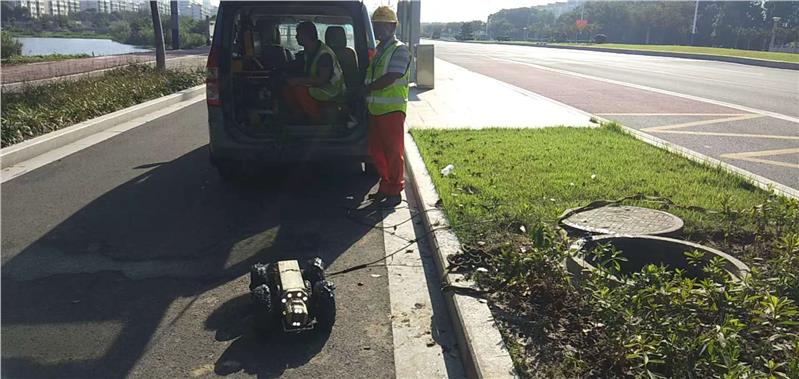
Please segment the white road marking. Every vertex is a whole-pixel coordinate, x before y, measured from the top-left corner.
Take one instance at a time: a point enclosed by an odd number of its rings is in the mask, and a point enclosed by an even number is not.
[[[763,159],[758,157],[763,157],[792,154],[799,154],[799,148],[791,148],[789,149],[781,149],[760,151],[737,153],[722,154],[720,157],[725,158],[749,161],[777,166],[799,169],[799,164]]]
[[[754,113],[795,123],[799,123],[799,118],[765,110],[745,106],[706,98],[667,90],[610,79],[603,78],[549,67],[530,63],[513,60],[498,58],[491,58],[494,60],[524,65],[539,69],[577,77],[609,83],[647,91],[678,97],[739,110],[750,113]]]
[[[660,126],[646,128],[640,129],[645,132],[659,132],[669,130],[685,128],[695,126],[711,125],[713,124],[731,122],[740,121],[764,117],[763,115],[753,114],[746,114],[744,115],[737,115],[730,117],[703,120]]]

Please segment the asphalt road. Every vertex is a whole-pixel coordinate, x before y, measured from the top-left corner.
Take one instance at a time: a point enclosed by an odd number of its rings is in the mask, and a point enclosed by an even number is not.
[[[357,166],[294,167],[278,172],[264,171],[264,181],[246,186],[234,186],[223,183],[207,161],[206,105],[201,102],[2,184],[2,377],[81,377],[202,377],[218,375],[273,377],[394,377],[391,319],[386,267],[372,267],[336,277],[339,320],[332,332],[298,339],[254,335],[248,295],[248,268],[253,262],[320,255],[335,271],[383,257],[383,233],[371,227],[381,220],[359,212],[348,214],[377,181],[360,173]]]
[[[767,68],[721,62],[533,47],[434,41],[436,57],[476,72],[542,95],[590,113],[619,122],[673,143],[726,162],[790,187],[799,189],[799,71]]]

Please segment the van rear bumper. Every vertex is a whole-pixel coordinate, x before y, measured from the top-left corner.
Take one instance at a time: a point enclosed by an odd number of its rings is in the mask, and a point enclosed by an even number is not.
[[[211,163],[216,164],[223,161],[228,162],[260,162],[269,164],[280,163],[325,161],[337,160],[358,161],[368,161],[367,139],[365,133],[358,140],[344,141],[328,141],[317,139],[306,139],[301,142],[289,143],[280,143],[274,139],[258,139],[246,135],[236,128],[234,122],[225,118],[220,108],[208,106],[209,130],[209,148],[211,155]]]

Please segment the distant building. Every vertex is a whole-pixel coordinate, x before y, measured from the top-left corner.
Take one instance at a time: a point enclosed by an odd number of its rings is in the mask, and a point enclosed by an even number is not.
[[[80,0],[17,0],[12,2],[14,4],[28,9],[32,18],[38,18],[46,15],[53,16],[65,16],[71,13],[78,12],[80,9]]]
[[[205,16],[208,11],[204,9],[204,4],[199,0],[179,0],[178,3],[179,15],[189,17],[195,20],[204,20]]]
[[[563,14],[573,10],[577,8],[577,7],[586,0],[569,0],[564,2],[557,2],[544,5],[535,6],[534,8],[540,10],[547,11],[553,14],[557,18]]]
[[[49,15],[49,0],[18,0],[13,2],[17,5],[28,9],[31,17],[34,18],[38,18],[45,15]]]
[[[93,10],[100,13],[127,12],[137,12],[141,10],[149,10],[149,0],[14,0],[13,3],[29,10],[31,17],[36,18],[46,15],[59,16],[82,11]],[[216,15],[216,7],[211,5],[209,0],[178,0],[179,15],[190,17],[195,20],[204,20],[206,16]],[[160,14],[165,15],[170,15],[170,0],[156,0]]]

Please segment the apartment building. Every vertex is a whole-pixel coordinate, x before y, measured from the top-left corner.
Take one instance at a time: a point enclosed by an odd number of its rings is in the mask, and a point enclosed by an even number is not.
[[[19,0],[12,2],[15,4],[28,9],[32,18],[38,18],[46,15],[53,16],[65,16],[71,13],[78,12],[81,8],[81,4],[79,0]]]

